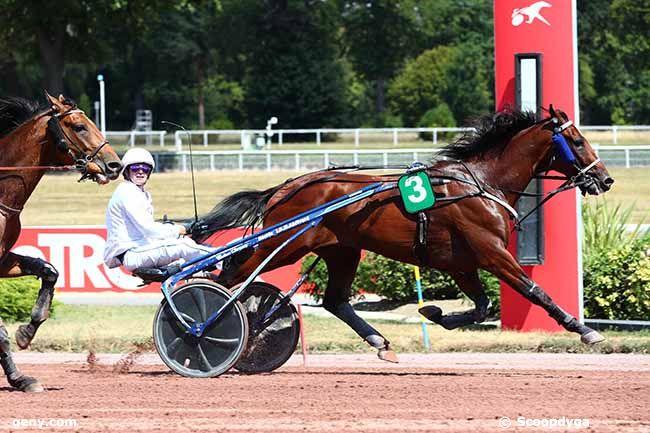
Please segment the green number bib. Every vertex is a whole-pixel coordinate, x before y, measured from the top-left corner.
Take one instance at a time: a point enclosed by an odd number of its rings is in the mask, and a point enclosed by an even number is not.
[[[435,195],[432,189],[428,175],[423,171],[406,175],[401,177],[398,182],[400,192],[406,211],[410,213],[415,213],[431,207],[435,204]]]

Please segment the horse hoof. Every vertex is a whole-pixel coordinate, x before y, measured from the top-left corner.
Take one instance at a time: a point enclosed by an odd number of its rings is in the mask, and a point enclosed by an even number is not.
[[[40,393],[45,391],[44,387],[40,383],[37,379],[29,376],[22,376],[14,380],[10,380],[9,382],[12,387],[20,391],[28,393]]]
[[[436,323],[440,323],[442,319],[442,310],[438,307],[434,305],[429,305],[431,306],[426,306],[419,309],[418,312],[426,318],[432,322]]]
[[[17,345],[21,349],[27,349],[32,341],[34,335],[31,331],[30,325],[20,325],[16,331],[15,336],[15,341]]]
[[[394,351],[389,349],[380,349],[378,352],[378,358],[384,361],[385,361],[393,363],[399,363],[398,357]]]
[[[605,337],[601,335],[601,334],[594,330],[591,331],[585,334],[581,335],[581,342],[585,344],[590,344],[588,345],[595,344],[601,342],[605,340]]]

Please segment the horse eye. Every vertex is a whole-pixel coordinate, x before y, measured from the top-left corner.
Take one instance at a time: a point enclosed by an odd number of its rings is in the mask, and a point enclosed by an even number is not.
[[[73,130],[76,132],[81,132],[86,131],[86,126],[82,124],[77,124],[73,125]]]

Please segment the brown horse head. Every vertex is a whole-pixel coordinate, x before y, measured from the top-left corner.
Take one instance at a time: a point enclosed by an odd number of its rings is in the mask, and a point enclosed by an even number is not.
[[[549,110],[550,118],[544,127],[550,131],[554,149],[549,161],[549,167],[571,178],[575,178],[577,183],[583,194],[597,195],[609,190],[614,181],[610,176],[606,168],[589,142],[582,134],[578,128],[562,110],[556,109],[551,104]],[[566,143],[566,147],[562,150],[562,142]]]
[[[51,109],[49,113],[51,117],[48,121],[48,137],[54,141],[57,149],[55,163],[64,164],[76,163],[82,174],[82,179],[90,179],[100,184],[104,184],[117,178],[122,167],[120,160],[96,125],[76,105],[61,95],[56,98],[44,92]]]

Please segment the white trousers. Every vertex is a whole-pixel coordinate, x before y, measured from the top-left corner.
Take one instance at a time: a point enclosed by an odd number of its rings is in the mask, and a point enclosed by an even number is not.
[[[169,264],[178,260],[189,261],[214,251],[218,248],[198,244],[188,237],[183,237],[176,239],[167,239],[153,242],[147,245],[131,249],[126,252],[123,259],[123,266],[128,270],[132,272],[136,269],[145,267],[150,268],[161,268]]]

